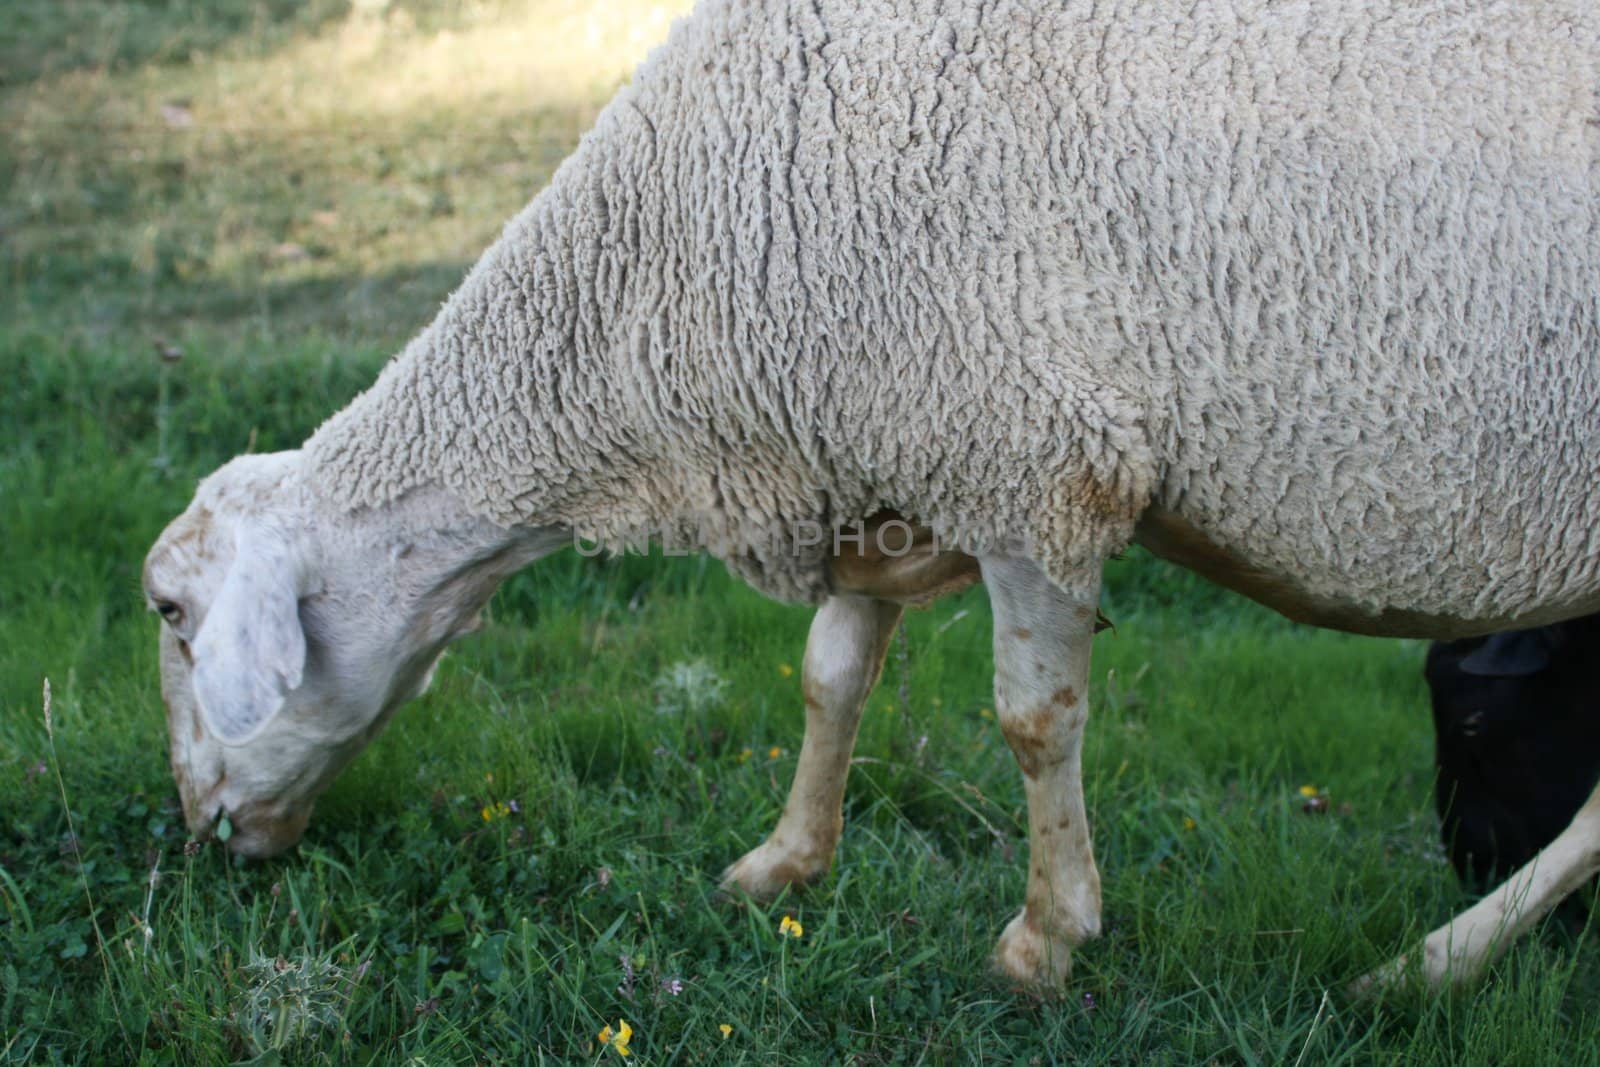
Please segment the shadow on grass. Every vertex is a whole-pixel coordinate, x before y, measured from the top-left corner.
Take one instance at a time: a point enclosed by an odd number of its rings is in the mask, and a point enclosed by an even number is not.
[[[79,70],[120,71],[143,65],[187,62],[196,53],[215,50],[242,38],[255,40],[262,46],[274,45],[348,13],[350,0],[211,0],[204,4],[158,0],[79,0],[70,4],[56,0],[10,0],[5,18],[10,25],[0,37],[0,90]]]
[[[257,53],[267,53],[299,35],[311,33],[349,15],[356,5],[347,0],[98,0],[8,0],[6,13],[7,29],[0,36],[0,91],[85,69],[119,73],[142,66],[183,64],[203,54],[243,45]],[[391,0],[380,9],[405,12],[412,24],[425,31],[450,26],[469,5],[461,0]]]

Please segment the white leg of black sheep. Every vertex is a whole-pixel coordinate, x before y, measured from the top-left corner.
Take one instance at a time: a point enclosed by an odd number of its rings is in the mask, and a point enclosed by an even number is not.
[[[1528,863],[1480,901],[1426,937],[1422,947],[1419,974],[1430,988],[1441,989],[1452,984],[1462,984],[1474,979],[1519,936],[1550,912],[1557,904],[1600,871],[1600,784],[1564,831]],[[1413,957],[1406,955],[1391,962],[1357,982],[1357,991],[1400,984],[1412,974]]]

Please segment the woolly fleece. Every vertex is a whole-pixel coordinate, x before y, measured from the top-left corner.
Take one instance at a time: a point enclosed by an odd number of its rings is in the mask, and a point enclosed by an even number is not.
[[[1472,618],[1512,618],[1541,606],[1573,606],[1600,592],[1600,306],[1600,17],[1587,2],[1007,2],[978,0],[705,0],[606,109],[576,151],[370,391],[326,423],[308,444],[316,489],[333,508],[375,507],[435,483],[501,526],[562,525],[612,541],[685,524],[757,587],[779,597],[816,600],[828,591],[821,550],[792,551],[771,535],[797,521],[846,522],[892,506],[944,532],[1023,540],[1055,581],[1088,587],[1149,505],[1177,515],[1220,547],[1312,594],[1374,612],[1391,608]]]

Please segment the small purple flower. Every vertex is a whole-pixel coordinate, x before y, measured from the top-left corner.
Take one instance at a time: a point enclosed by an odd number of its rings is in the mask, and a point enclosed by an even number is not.
[[[662,980],[661,984],[663,989],[672,996],[677,996],[684,990],[684,982],[679,977],[671,977]]]

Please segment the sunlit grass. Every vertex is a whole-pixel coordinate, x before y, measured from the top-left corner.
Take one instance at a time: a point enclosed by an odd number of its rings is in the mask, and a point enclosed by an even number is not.
[[[277,47],[262,51],[248,35],[182,61],[121,68],[76,68],[0,92],[0,236],[3,272],[20,314],[71,296],[80,303],[73,328],[102,335],[137,324],[174,333],[198,320],[246,322],[263,328],[350,327],[396,339],[416,328],[442,293],[551,173],[614,90],[687,5],[683,0],[618,0],[599,4],[538,0],[528,3],[451,4],[436,12],[413,5],[362,3]]]

